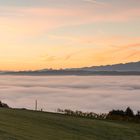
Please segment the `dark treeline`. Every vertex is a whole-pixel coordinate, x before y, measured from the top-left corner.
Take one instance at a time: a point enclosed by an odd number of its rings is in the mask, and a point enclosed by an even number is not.
[[[116,120],[120,120],[131,121],[135,121],[140,122],[140,111],[137,111],[137,113],[135,115],[133,111],[129,106],[125,111],[121,110],[113,110],[108,113],[107,118],[107,119]]]
[[[91,112],[84,112],[80,111],[76,110],[78,111],[73,111],[69,109],[61,110],[63,109],[58,109],[57,112],[60,113],[73,116],[85,117],[90,118],[94,118],[98,119],[96,118],[101,119],[105,119],[107,114],[104,113],[98,114]]]
[[[35,76],[39,76],[44,75],[42,76],[49,75],[74,75],[81,76],[96,75],[117,75],[115,76],[124,75],[140,75],[140,71],[95,71],[83,70],[85,69],[81,70],[69,70],[61,69],[63,70],[59,69],[61,70],[53,70],[37,71],[13,71],[1,72],[0,75],[22,75]]]
[[[0,107],[3,108],[9,108],[9,106],[7,104],[0,101]]]
[[[94,119],[110,120],[128,121],[137,122],[139,122],[140,124],[140,111],[137,111],[136,115],[130,107],[128,107],[125,111],[121,110],[113,110],[108,113],[102,113],[98,114],[93,112],[87,112],[77,111],[79,110],[74,111],[69,109],[57,109],[57,112],[63,114],[71,116],[82,117]],[[7,104],[0,101],[0,108],[10,108]]]
[[[69,109],[61,110],[63,109],[58,109],[57,112],[60,113],[67,115],[74,116],[89,118],[98,119],[113,120],[129,121],[136,122],[140,122],[140,111],[137,111],[137,112],[135,115],[133,111],[129,106],[125,111],[121,110],[113,110],[108,113],[104,114],[106,113],[97,114],[97,113],[90,112],[74,111],[73,111]]]

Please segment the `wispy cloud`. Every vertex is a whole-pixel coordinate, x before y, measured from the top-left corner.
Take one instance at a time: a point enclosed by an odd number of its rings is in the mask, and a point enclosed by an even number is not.
[[[97,0],[82,0],[85,2],[98,5],[108,5],[106,3],[100,2]]]
[[[8,26],[4,29],[3,26],[1,30],[7,30],[6,28],[9,27],[11,31],[10,34],[14,29],[13,34],[22,32],[21,33],[21,34],[26,33],[26,36],[29,32],[29,35],[37,33],[42,32],[44,33],[45,31],[65,26],[71,26],[84,24],[97,23],[105,22],[108,23],[113,22],[111,23],[120,22],[126,22],[136,20],[140,17],[140,10],[139,8],[131,9],[125,9],[119,10],[115,8],[111,7],[105,8],[102,9],[103,12],[101,12],[100,8],[98,9],[89,8],[88,10],[76,7],[78,8],[27,8],[7,7],[1,7],[0,17],[0,21],[3,25],[7,25]],[[110,10],[109,9],[114,12],[106,12]]]
[[[140,56],[140,50],[133,50],[135,51],[131,51],[129,55],[128,53],[128,56],[124,59],[132,59],[136,57]]]

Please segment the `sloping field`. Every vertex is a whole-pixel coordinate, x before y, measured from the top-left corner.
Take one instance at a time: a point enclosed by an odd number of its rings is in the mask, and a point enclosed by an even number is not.
[[[0,140],[140,140],[140,124],[133,123],[105,121],[88,119],[61,115],[59,114],[47,113],[22,110],[2,109],[0,109]]]

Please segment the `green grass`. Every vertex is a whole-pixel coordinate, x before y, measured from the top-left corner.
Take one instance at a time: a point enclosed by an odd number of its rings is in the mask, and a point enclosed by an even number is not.
[[[119,122],[108,121],[96,120],[67,116],[66,116],[59,114],[47,113],[22,110],[2,109],[0,109],[0,140],[140,140],[140,124],[133,123]]]

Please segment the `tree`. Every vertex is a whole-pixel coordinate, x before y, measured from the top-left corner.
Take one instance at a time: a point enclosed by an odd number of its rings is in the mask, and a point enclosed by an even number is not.
[[[122,110],[113,110],[109,112],[109,115],[112,115],[110,116],[115,115],[124,116],[124,111]]]
[[[134,115],[133,110],[129,107],[128,107],[125,112],[125,115],[129,117],[134,117]]]
[[[0,107],[3,107],[3,105],[1,101],[0,102]]]
[[[139,119],[140,119],[140,111],[137,111],[136,118]]]
[[[9,108],[9,106],[7,104],[3,103],[0,101],[0,107],[5,108]]]
[[[137,111],[137,114],[135,115],[140,116],[140,111]]]

